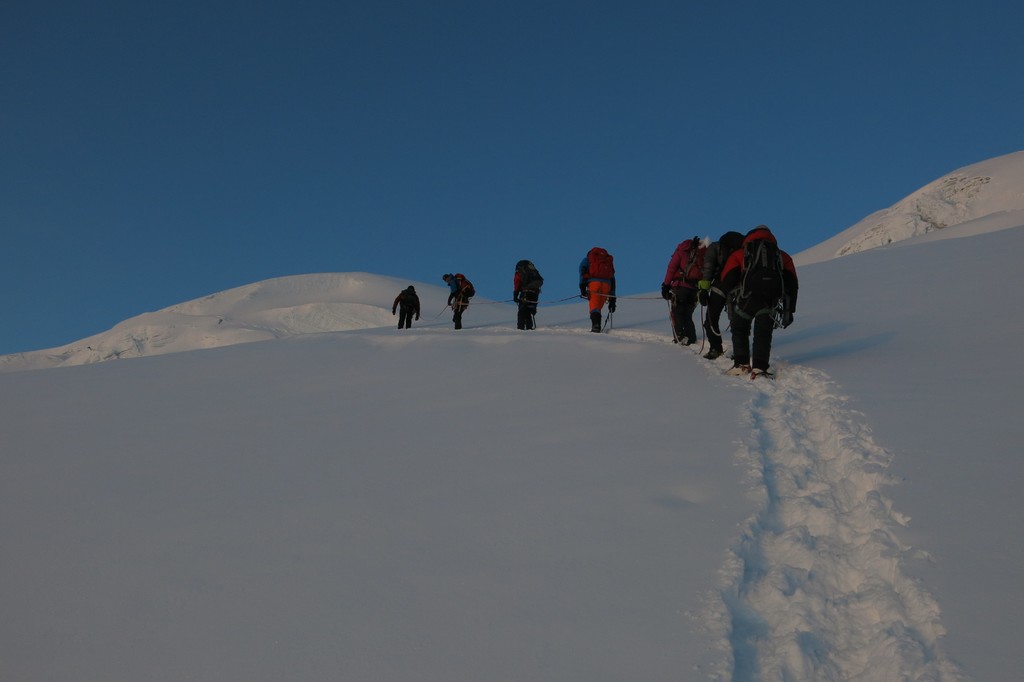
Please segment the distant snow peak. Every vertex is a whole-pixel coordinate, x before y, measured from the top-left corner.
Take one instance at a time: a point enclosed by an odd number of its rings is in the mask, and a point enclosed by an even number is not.
[[[876,214],[875,224],[836,250],[836,256],[843,256],[914,237],[964,222],[971,218],[970,209],[972,202],[992,180],[991,176],[968,175],[960,173],[955,173],[932,183],[888,209]]]
[[[390,306],[396,292],[408,284],[394,278],[364,273],[329,273],[280,277],[219,292],[125,320],[106,332],[57,348],[0,357],[0,371],[22,370],[86,364],[226,346],[297,335],[376,328],[394,324]]]
[[[796,255],[795,260],[801,265],[824,261],[927,235],[930,240],[961,237],[1024,226],[1024,150],[957,169],[931,182],[890,207],[873,213],[834,236]]]

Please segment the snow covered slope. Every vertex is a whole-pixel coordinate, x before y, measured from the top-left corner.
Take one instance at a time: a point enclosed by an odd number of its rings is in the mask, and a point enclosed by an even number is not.
[[[1024,223],[1024,150],[964,167],[932,182],[889,208],[876,212],[829,239],[795,256],[796,264],[808,264],[863,251],[956,226],[964,226],[972,234],[1014,227]]]
[[[610,334],[590,335],[583,303],[541,307],[537,332],[516,332],[511,305],[479,305],[458,334],[443,317],[404,331],[382,327],[290,336],[230,347],[0,376],[0,605],[0,679],[238,681],[372,679],[460,682],[486,679],[758,681],[1007,680],[1019,677],[1017,634],[1024,628],[1022,461],[1018,412],[1023,375],[1015,356],[1023,325],[992,292],[1023,289],[1024,225],[956,240],[916,239],[801,268],[801,301],[795,325],[775,336],[776,382],[726,378],[724,358],[712,363],[671,343],[665,302],[656,297],[622,297]],[[948,276],[954,265],[978,274],[962,280]],[[973,338],[975,320],[984,320],[983,337]],[[385,279],[381,294],[401,289]]]
[[[400,279],[363,273],[337,273],[283,277],[240,287],[128,319],[106,332],[57,348],[0,357],[0,370],[20,370],[75,365],[217,347],[304,334],[391,326],[396,322],[390,310],[395,296],[411,283]],[[432,316],[446,304],[448,288],[416,283],[424,314]]]
[[[360,273],[284,278],[243,287],[133,319],[84,345],[3,359],[7,370],[86,363],[56,371],[0,374],[0,680],[301,680],[374,679],[459,682],[485,679],[790,681],[1007,680],[1019,678],[1018,633],[1024,630],[1024,564],[1020,395],[1024,371],[1015,360],[1024,322],[1006,312],[1006,292],[1024,291],[1024,218],[993,198],[973,219],[891,244],[800,267],[801,301],[794,326],[775,335],[776,382],[726,378],[727,359],[711,362],[671,344],[666,305],[657,295],[622,296],[609,335],[589,334],[585,304],[541,305],[536,332],[516,332],[512,305],[478,300],[467,314],[467,329],[455,334],[444,308],[446,289],[417,283],[425,313],[413,330],[394,330],[390,302],[409,281]]]

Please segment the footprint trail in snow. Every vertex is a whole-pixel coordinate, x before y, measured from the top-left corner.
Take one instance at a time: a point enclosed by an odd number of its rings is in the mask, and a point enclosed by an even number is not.
[[[739,682],[782,681],[883,680],[961,681],[967,679],[942,650],[939,605],[918,582],[903,573],[902,564],[913,552],[895,536],[907,520],[896,512],[882,490],[892,482],[885,471],[892,456],[874,443],[859,414],[846,409],[826,375],[806,367],[785,367],[777,380],[750,381],[749,436],[739,455],[749,467],[753,486],[764,498],[759,513],[748,521],[723,571],[725,586],[721,592],[720,617],[730,658],[719,678]]]

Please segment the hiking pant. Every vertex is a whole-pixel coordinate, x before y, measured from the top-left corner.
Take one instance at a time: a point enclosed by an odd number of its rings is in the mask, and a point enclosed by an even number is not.
[[[517,329],[522,330],[530,330],[534,329],[534,317],[537,311],[538,291],[525,290],[520,293],[519,297],[517,321]]]
[[[710,349],[720,353],[724,351],[723,344],[723,338],[720,329],[720,318],[726,302],[724,297],[717,295],[709,296],[705,320],[703,325],[709,344]]]
[[[398,329],[410,328],[415,313],[413,307],[400,306],[399,311]]]
[[[736,311],[731,320],[733,351],[733,359],[736,364],[749,365],[755,369],[767,370],[769,366],[771,346],[775,322],[771,312],[767,310],[760,310],[752,318],[746,313]],[[750,335],[753,326],[753,348],[751,354]]]
[[[696,340],[696,334],[693,315],[697,302],[697,288],[681,287],[672,287],[671,308],[671,315],[675,337],[677,341],[688,345]]]
[[[462,299],[461,297],[457,297],[452,301],[451,305],[454,314],[453,316],[454,328],[457,330],[462,328],[462,314],[469,305],[468,300]]]
[[[597,312],[600,313],[611,293],[611,283],[606,281],[594,280],[590,280],[587,285],[589,293],[589,308],[591,313]]]

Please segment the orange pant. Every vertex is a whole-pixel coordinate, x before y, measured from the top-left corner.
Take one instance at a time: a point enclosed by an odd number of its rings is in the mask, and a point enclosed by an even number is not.
[[[588,282],[590,312],[598,312],[602,310],[611,291],[611,282],[597,281],[592,280]]]

